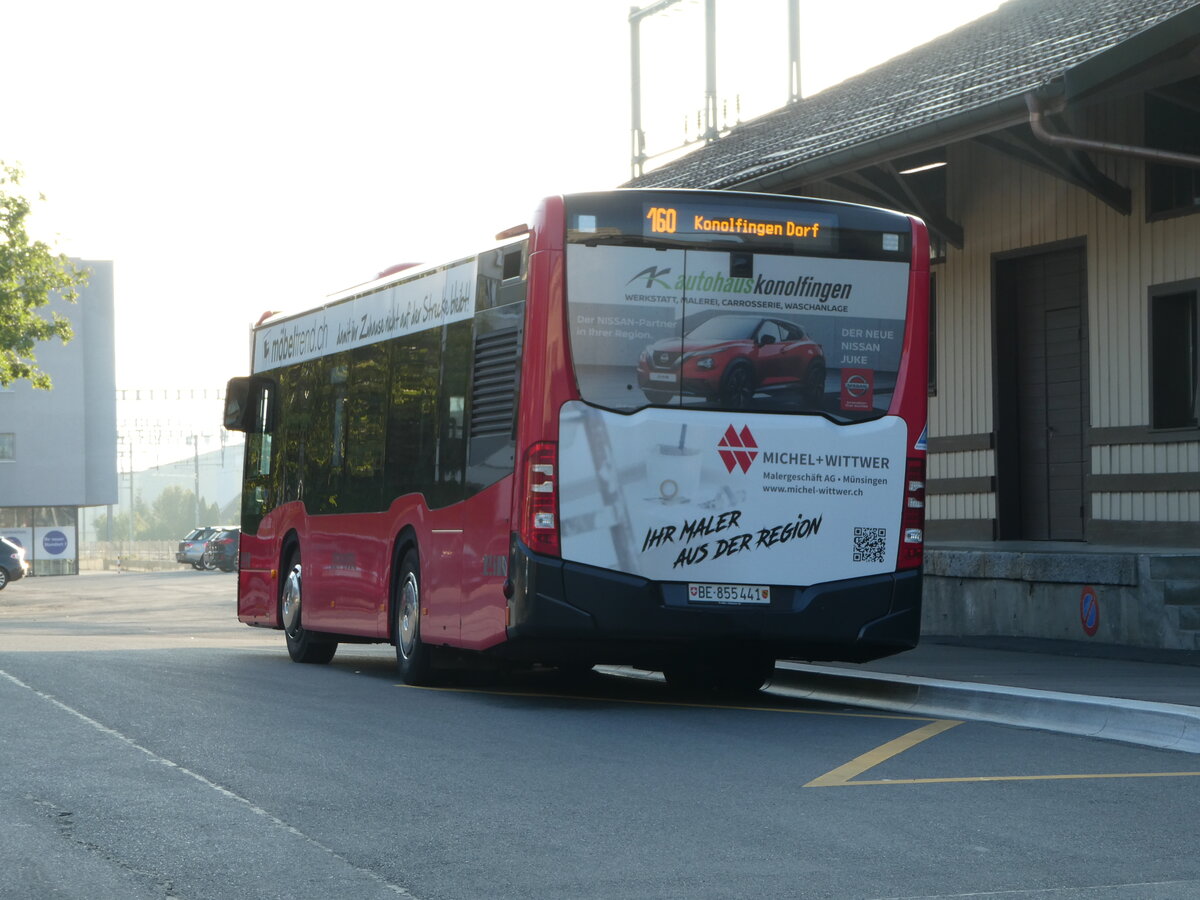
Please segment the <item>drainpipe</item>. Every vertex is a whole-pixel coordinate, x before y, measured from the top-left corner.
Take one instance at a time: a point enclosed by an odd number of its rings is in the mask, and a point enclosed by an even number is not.
[[[1138,158],[1161,164],[1200,168],[1200,156],[1146,147],[1127,145],[1074,137],[1055,133],[1046,128],[1045,119],[1047,105],[1034,91],[1024,95],[1029,112],[1029,124],[1034,135],[1040,140],[1051,145],[1071,149]]]

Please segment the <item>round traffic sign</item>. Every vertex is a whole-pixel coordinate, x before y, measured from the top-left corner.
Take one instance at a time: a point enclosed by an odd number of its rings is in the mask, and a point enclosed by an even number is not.
[[[1090,586],[1085,586],[1082,591],[1080,599],[1080,620],[1084,632],[1090,637],[1096,634],[1099,626],[1100,614],[1098,595],[1094,587]]]

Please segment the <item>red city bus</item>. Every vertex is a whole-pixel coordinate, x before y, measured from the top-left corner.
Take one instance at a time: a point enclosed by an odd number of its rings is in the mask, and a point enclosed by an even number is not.
[[[246,624],[281,629],[294,661],[328,663],[340,642],[392,642],[403,679],[420,685],[470,650],[500,659],[582,668],[605,662],[661,670],[675,684],[760,687],[778,658],[865,661],[914,647],[919,633],[926,436],[928,235],[922,222],[906,215],[843,203],[761,194],[668,190],[620,190],[545,199],[530,224],[500,235],[496,246],[446,264],[400,268],[307,312],[270,319],[253,329],[253,374],[229,384],[225,426],[246,432],[238,616]]]

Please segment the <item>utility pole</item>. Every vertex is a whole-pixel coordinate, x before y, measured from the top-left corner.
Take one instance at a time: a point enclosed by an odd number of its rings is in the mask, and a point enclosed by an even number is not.
[[[718,139],[720,131],[718,123],[717,102],[716,57],[716,0],[705,0],[705,25],[706,39],[705,44],[706,70],[705,113],[705,127],[704,138],[707,143]]]
[[[631,30],[631,81],[632,157],[631,164],[633,178],[643,174],[644,164],[647,158],[645,152],[645,135],[641,125],[640,80],[640,39],[639,26],[642,19],[672,6],[681,0],[660,0],[644,8],[632,7],[628,19]]]
[[[800,33],[799,0],[788,0],[788,29],[789,51],[789,103],[795,103],[801,101],[800,52]]]
[[[200,527],[200,485],[199,472],[198,449],[198,435],[192,434],[188,440],[193,445],[194,451],[194,514],[195,518],[194,527]]]
[[[134,538],[134,519],[135,515],[134,496],[134,474],[133,451],[133,443],[132,438],[127,440],[129,455],[129,490],[130,504],[128,522],[128,526],[130,550],[132,553]]]
[[[640,60],[641,56],[640,35],[639,27],[641,20],[671,7],[681,0],[659,0],[643,8],[632,7],[628,19],[630,26],[631,85],[631,173],[634,178],[642,176],[647,159],[645,132],[642,127]],[[712,142],[720,137],[722,125],[718,113],[716,61],[716,0],[704,0],[705,38],[705,106],[699,141]],[[789,104],[801,100],[800,87],[799,0],[787,0],[788,11],[789,79]],[[684,147],[691,143],[685,136]]]

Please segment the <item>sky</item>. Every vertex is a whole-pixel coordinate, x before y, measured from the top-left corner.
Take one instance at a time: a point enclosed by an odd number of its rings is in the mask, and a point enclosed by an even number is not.
[[[114,260],[118,389],[217,388],[248,369],[249,326],[266,310],[299,311],[400,261],[433,262],[472,252],[506,227],[525,222],[541,196],[617,186],[630,177],[629,0],[339,0],[338,4],[293,0],[214,0],[201,4],[103,0],[41,0],[8,4],[4,14],[4,55],[9,87],[0,114],[0,159],[24,167],[26,195],[46,194],[31,223],[33,233],[74,258]],[[996,0],[914,0],[906,4],[845,0],[832,4],[801,0],[801,81],[807,96],[996,8]],[[643,21],[643,121],[651,153],[672,148],[692,136],[704,93],[703,2],[687,0]],[[718,0],[718,94],[730,124],[785,104],[787,89],[786,0]]]

